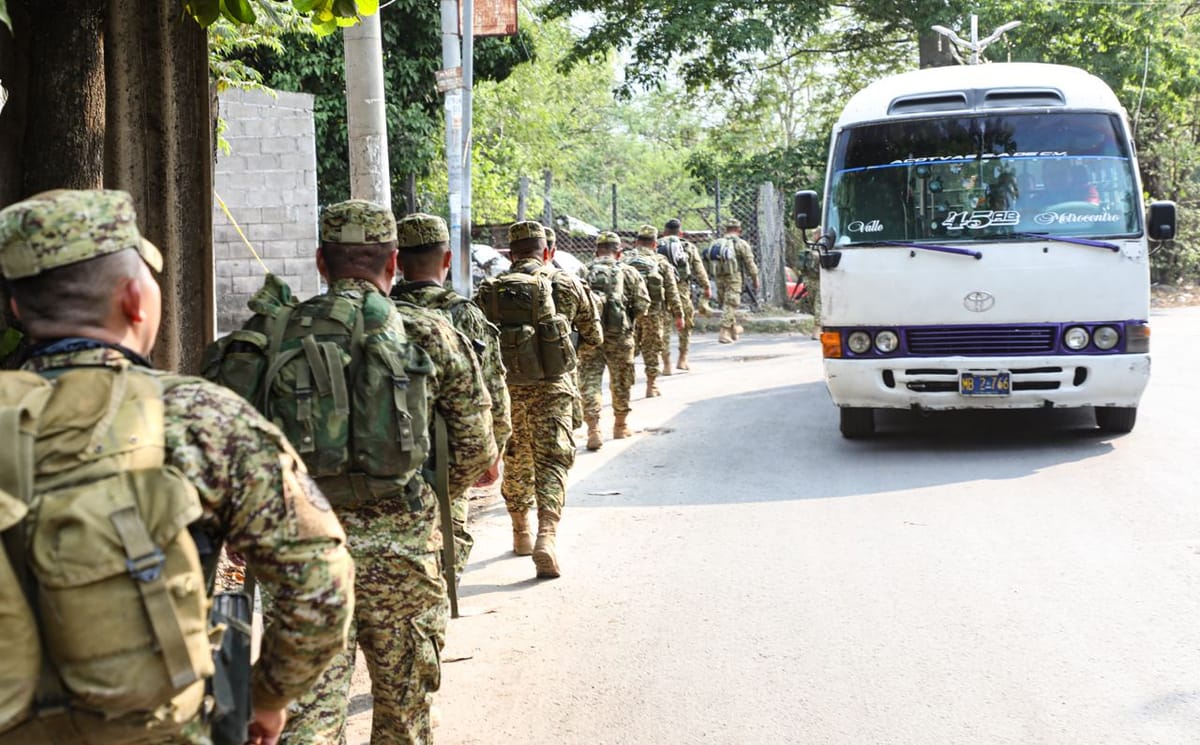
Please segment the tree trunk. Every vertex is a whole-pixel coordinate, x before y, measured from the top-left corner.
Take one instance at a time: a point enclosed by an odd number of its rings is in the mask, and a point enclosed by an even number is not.
[[[920,68],[947,66],[958,64],[950,51],[951,43],[937,32],[927,29],[919,33],[919,64]]]

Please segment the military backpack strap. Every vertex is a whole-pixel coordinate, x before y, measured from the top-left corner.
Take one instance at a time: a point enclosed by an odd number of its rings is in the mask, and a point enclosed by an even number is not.
[[[438,498],[443,544],[442,560],[452,618],[459,618],[457,590],[457,579],[455,571],[457,557],[454,537],[449,488],[449,453],[447,423],[439,413],[434,415],[435,443],[435,490]]]

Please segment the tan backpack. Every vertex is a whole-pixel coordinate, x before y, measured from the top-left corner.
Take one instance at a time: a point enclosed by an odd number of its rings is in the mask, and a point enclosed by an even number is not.
[[[0,522],[6,551],[0,561],[0,743],[77,743],[99,745],[153,742],[177,732],[198,714],[204,699],[205,679],[213,674],[212,650],[218,633],[210,634],[208,593],[197,548],[187,528],[202,512],[196,488],[165,461],[163,383],[155,374],[135,368],[71,368],[48,379],[30,372],[0,373]]]

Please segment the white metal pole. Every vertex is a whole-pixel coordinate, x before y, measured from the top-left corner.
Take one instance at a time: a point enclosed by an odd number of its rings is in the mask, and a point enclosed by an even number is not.
[[[450,245],[453,251],[462,245],[462,221],[461,217],[462,191],[462,92],[461,86],[451,86],[446,90],[444,103],[446,123],[445,151],[447,156]],[[458,31],[459,20],[457,0],[441,0],[442,48],[443,70],[452,71],[461,68],[461,46]],[[464,294],[470,294],[469,284],[461,284],[461,278],[453,270],[459,264],[456,260],[452,265],[451,279],[456,289]]]
[[[358,24],[345,28],[343,33],[346,79],[347,118],[351,198],[365,199],[391,208],[391,189],[387,142],[386,107],[382,58],[382,37],[379,13],[361,19]]]
[[[462,78],[463,82],[462,97],[462,236],[459,253],[454,256],[452,268],[454,286],[460,293],[472,296],[471,275],[472,172],[473,110],[473,54],[474,26],[473,22],[474,0],[462,0],[463,27],[462,44]]]

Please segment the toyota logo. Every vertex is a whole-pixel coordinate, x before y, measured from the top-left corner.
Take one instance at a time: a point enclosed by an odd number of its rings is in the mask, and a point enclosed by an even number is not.
[[[974,291],[967,294],[964,298],[964,305],[967,310],[974,312],[984,312],[990,310],[995,304],[995,297],[990,293],[983,291]]]

